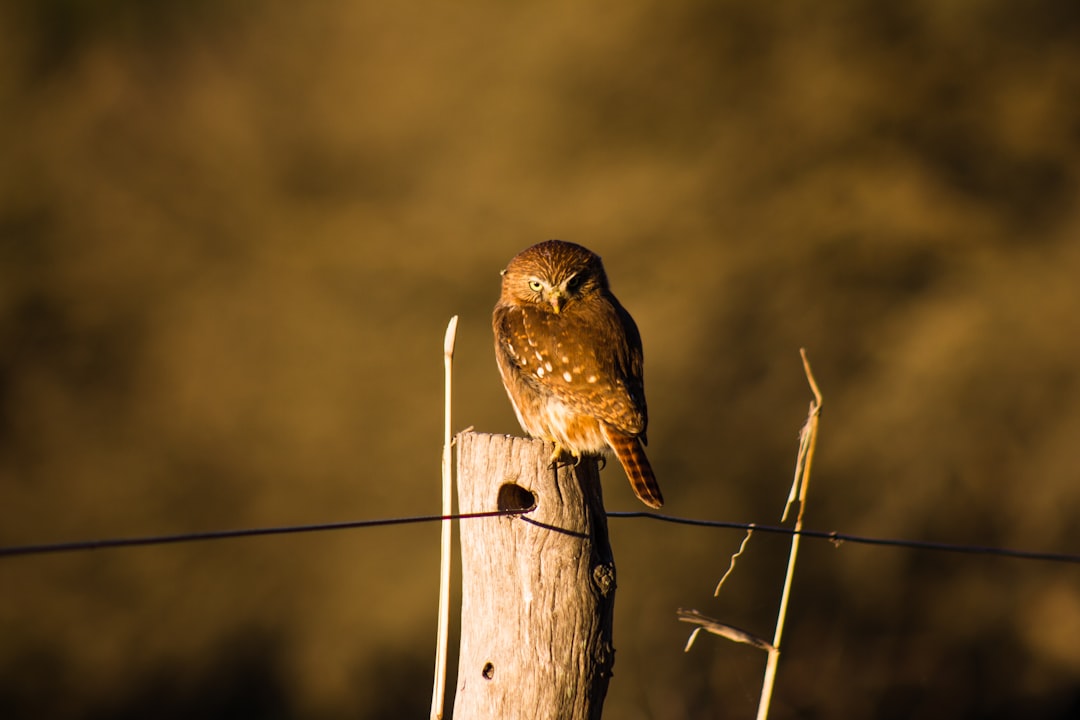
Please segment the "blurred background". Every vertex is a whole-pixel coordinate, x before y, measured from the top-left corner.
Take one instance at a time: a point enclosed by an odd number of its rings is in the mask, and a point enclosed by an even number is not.
[[[797,350],[805,346],[826,399],[806,522],[813,529],[1076,553],[1080,548],[1080,332],[1080,6],[1072,2],[756,3],[752,2],[446,3],[11,0],[0,6],[0,545],[428,514],[438,512],[443,329],[459,314],[455,417],[459,428],[520,433],[497,376],[488,324],[502,266],[523,247],[557,236],[602,254],[616,293],[638,321],[645,343],[651,455],[672,515],[775,524],[786,497],[809,395]],[[0,560],[0,716],[7,718],[425,718],[434,656],[439,527],[411,526]],[[806,541],[801,549],[772,718],[1073,718],[1080,714],[1080,570],[1075,566]],[[612,519],[618,578],[615,670],[605,716],[633,720],[754,716],[765,656],[707,635],[687,654],[675,609],[686,606],[771,637],[787,549],[786,538],[757,536],[718,599],[711,593],[742,533]],[[609,510],[641,510],[616,464],[603,472]]]

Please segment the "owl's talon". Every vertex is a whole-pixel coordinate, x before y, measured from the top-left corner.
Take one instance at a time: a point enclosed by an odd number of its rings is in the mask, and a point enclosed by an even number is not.
[[[555,460],[552,464],[553,468],[557,470],[561,467],[577,466],[576,463],[570,458],[561,457]]]
[[[550,464],[556,470],[561,467],[572,465],[576,467],[581,462],[581,456],[565,449],[559,444],[555,442],[555,448],[549,459]]]

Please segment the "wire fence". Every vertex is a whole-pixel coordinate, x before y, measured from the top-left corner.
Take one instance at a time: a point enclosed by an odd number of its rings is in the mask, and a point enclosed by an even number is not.
[[[485,518],[522,516],[532,512],[533,508],[444,515],[424,515],[311,524],[276,526],[119,538],[109,538],[0,547],[0,558],[9,558],[133,547],[142,547],[254,537],[349,530],[449,521],[468,521]],[[1080,564],[1080,554],[1019,549],[1007,547],[866,536],[832,531],[820,531],[754,523],[687,518],[642,511],[613,511],[605,513],[610,520],[645,520],[706,528],[748,531],[803,537],[840,545],[845,543],[926,551],[978,555],[1067,564]]]

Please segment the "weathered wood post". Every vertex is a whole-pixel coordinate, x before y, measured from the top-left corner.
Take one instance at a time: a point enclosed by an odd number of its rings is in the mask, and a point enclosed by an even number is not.
[[[579,464],[551,467],[552,444],[522,438],[466,432],[457,436],[459,509],[463,514],[537,505],[527,516],[474,519],[460,523],[463,577],[461,636],[454,720],[597,720],[600,716],[614,661],[612,634],[615,574],[596,460],[583,458]]]

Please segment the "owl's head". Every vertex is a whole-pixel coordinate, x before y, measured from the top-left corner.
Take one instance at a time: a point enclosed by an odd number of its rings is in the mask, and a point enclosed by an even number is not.
[[[558,314],[583,299],[608,290],[608,282],[600,257],[582,246],[558,240],[549,240],[527,248],[512,259],[502,274],[502,301],[536,304]]]

